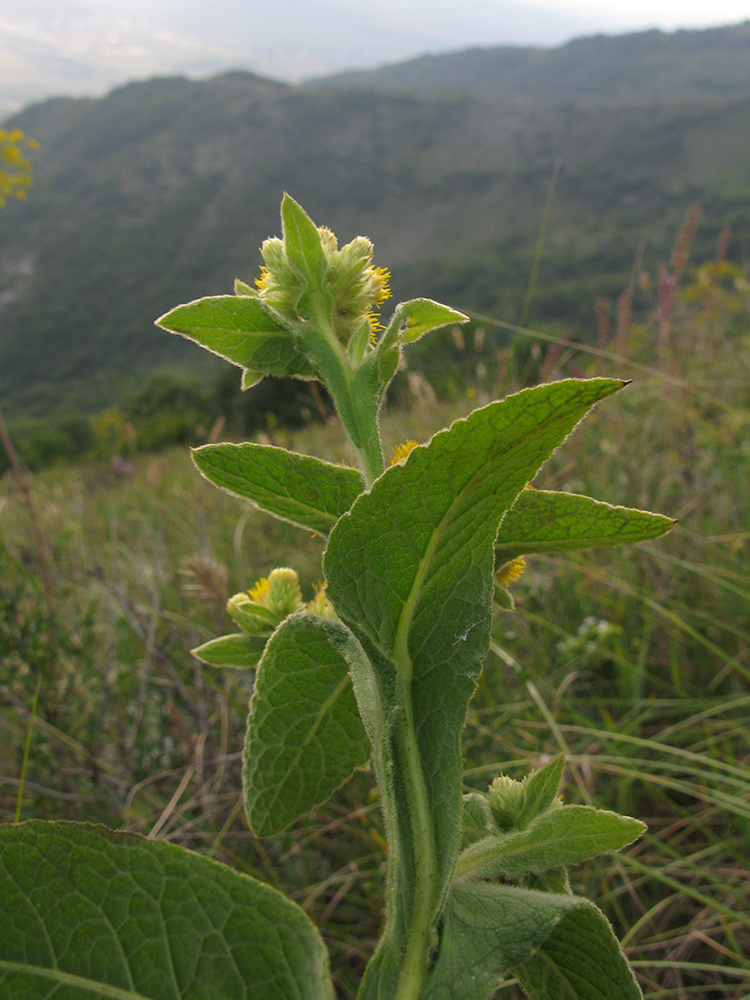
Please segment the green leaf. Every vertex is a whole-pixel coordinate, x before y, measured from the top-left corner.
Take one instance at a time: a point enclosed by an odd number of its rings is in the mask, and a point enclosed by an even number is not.
[[[583,496],[559,492],[528,489],[520,493],[514,506],[503,520],[496,541],[496,551],[500,561],[505,562],[520,555],[560,551],[637,542],[658,537],[671,529],[676,521],[662,515],[608,504]]]
[[[282,200],[281,213],[283,237],[287,260],[316,285],[318,285],[327,267],[327,263],[318,229],[304,210],[292,197],[285,193]]]
[[[173,844],[81,824],[33,822],[0,828],[0,991],[3,1000],[203,1000],[333,1000],[324,943],[302,910],[273,888]]]
[[[259,836],[276,833],[323,801],[370,757],[370,745],[360,720],[346,661],[330,637],[346,630],[340,623],[304,613],[288,617],[270,639],[258,669],[248,720],[243,773],[247,815],[252,828]]]
[[[230,493],[251,500],[262,509],[282,519],[326,535],[341,515],[351,506],[364,487],[361,476],[357,470],[337,465],[269,445],[247,443],[239,445],[224,443],[204,446],[193,450],[193,459],[200,472],[211,482]]]
[[[525,800],[517,820],[517,826],[522,829],[533,819],[549,809],[555,802],[562,777],[565,761],[563,755],[559,755],[547,764],[527,775],[524,780],[525,792]]]
[[[575,912],[586,902],[571,895],[559,895],[480,882],[452,886],[446,901],[437,960],[430,974],[422,1000],[490,1000],[505,975],[544,943],[567,913]]]
[[[296,348],[293,336],[256,297],[242,294],[207,297],[179,306],[155,321],[158,326],[191,339],[229,361],[258,375],[289,376],[312,379],[315,373],[306,359]]]
[[[360,642],[374,670],[373,686],[387,730],[382,743],[383,765],[375,760],[392,848],[397,843],[389,886],[389,920],[399,922],[413,904],[415,848],[432,874],[424,876],[437,912],[453,871],[460,835],[461,734],[468,702],[489,644],[493,582],[493,545],[499,522],[523,487],[593,404],[622,387],[617,380],[595,379],[586,381],[568,380],[527,390],[479,410],[436,435],[427,446],[415,448],[406,463],[388,469],[333,528],[324,560],[329,596],[340,616]],[[394,757],[398,757],[398,784],[388,778]],[[389,935],[385,948],[397,950],[403,943]]]
[[[404,344],[413,343],[426,333],[452,323],[464,323],[468,321],[468,317],[458,311],[427,298],[419,298],[400,303],[397,307],[380,343],[387,347],[396,339]]]
[[[213,639],[192,650],[193,655],[206,664],[218,667],[251,668],[257,665],[268,640],[267,636],[252,636],[245,633],[235,633]]]
[[[494,833],[496,828],[486,795],[476,792],[472,792],[462,796],[463,805],[462,820],[462,841],[466,845],[484,838],[489,834]]]
[[[474,875],[493,877],[520,878],[528,874],[537,874],[552,868],[580,863],[602,853],[619,850],[639,838],[647,826],[638,820],[611,812],[580,805],[571,805],[553,808],[539,816],[524,829],[499,836],[487,837],[468,847],[459,857],[455,872],[456,878]]]
[[[641,990],[606,917],[593,904],[580,899],[581,906],[569,910],[535,954],[512,969],[530,1000],[642,1000]]]
[[[236,595],[228,605],[227,610],[233,620],[243,631],[252,635],[264,634],[268,638],[288,612],[281,613],[251,600],[248,595]],[[248,598],[242,603],[237,602],[239,597]]]
[[[370,384],[369,394],[374,398],[376,413],[379,408],[386,390],[397,369],[402,344],[414,342],[426,333],[451,323],[465,323],[469,318],[455,310],[429,299],[416,299],[399,304],[373,352],[366,357],[358,373],[363,385]]]

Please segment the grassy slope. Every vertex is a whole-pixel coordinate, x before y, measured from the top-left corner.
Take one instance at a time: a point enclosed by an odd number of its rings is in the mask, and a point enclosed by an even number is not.
[[[278,230],[278,201],[285,188],[344,240],[364,231],[375,241],[379,261],[394,268],[394,295],[425,294],[514,321],[520,312],[553,164],[559,157],[561,169],[532,319],[570,323],[579,333],[591,325],[594,298],[621,287],[644,240],[646,267],[663,258],[688,204],[696,200],[705,210],[701,233],[709,241],[728,223],[743,236],[748,230],[750,97],[712,104],[604,108],[497,103],[461,96],[411,96],[317,86],[292,89],[238,73],[198,83],[175,78],[130,85],[100,100],[56,100],[29,108],[16,122],[40,142],[35,189],[26,203],[8,205],[0,215],[0,319],[0,383],[6,415],[102,408],[139,384],[147,367],[157,365],[207,370],[205,354],[152,328],[152,320],[181,300],[230,290],[234,277],[253,278],[261,239]]]

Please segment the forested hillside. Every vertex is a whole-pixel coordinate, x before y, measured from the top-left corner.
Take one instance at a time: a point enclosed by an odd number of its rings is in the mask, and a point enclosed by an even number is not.
[[[9,205],[0,214],[0,386],[6,415],[46,415],[74,410],[95,410],[126,397],[152,367],[210,372],[204,353],[153,327],[153,320],[175,304],[204,294],[230,291],[235,276],[253,280],[263,237],[278,232],[279,197],[287,189],[318,221],[332,224],[340,240],[365,232],[375,241],[378,263],[391,267],[396,298],[418,293],[515,322],[525,295],[553,169],[559,160],[559,176],[529,321],[591,334],[597,295],[616,295],[630,279],[635,262],[654,271],[668,253],[687,208],[695,202],[703,211],[697,242],[712,251],[720,231],[732,226],[731,255],[750,231],[750,95],[723,100],[609,105],[500,101],[459,94],[410,94],[318,84],[294,88],[235,72],[202,83],[169,77],[126,86],[101,99],[57,99],[30,107],[11,122],[39,141],[35,186],[26,202]]]
[[[599,36],[576,39],[555,49],[510,47],[477,48],[461,52],[425,56],[374,70],[338,74],[335,81],[349,86],[353,83],[414,91],[460,91],[486,98],[513,98],[549,102],[577,101],[642,103],[649,101],[704,99],[750,94],[750,20],[738,25],[704,30],[682,30],[669,34],[656,30],[613,36]]]

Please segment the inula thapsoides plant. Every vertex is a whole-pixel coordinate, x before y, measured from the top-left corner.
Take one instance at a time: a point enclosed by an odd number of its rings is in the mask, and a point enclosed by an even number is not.
[[[425,298],[401,303],[383,326],[378,309],[388,294],[388,273],[372,266],[372,245],[361,236],[342,248],[287,195],[282,203],[282,238],[263,243],[264,267],[255,288],[238,281],[235,294],[204,298],[175,309],[157,321],[243,368],[244,387],[268,375],[320,380],[327,387],[351,443],[358,467],[337,465],[267,444],[213,444],[195,450],[195,464],[212,483],[328,540],[322,565],[326,587],[305,605],[294,569],[279,568],[228,605],[238,631],[205,643],[195,654],[213,667],[256,668],[244,753],[244,809],[258,836],[276,833],[329,797],[354,771],[372,761],[388,842],[387,906],[382,936],[360,986],[361,1000],[488,1000],[505,977],[514,975],[532,1000],[636,1000],[640,990],[607,920],[594,904],[571,893],[567,867],[630,844],[645,828],[638,820],[560,800],[562,757],[517,781],[499,774],[485,793],[462,794],[461,732],[488,646],[495,613],[512,603],[507,588],[527,554],[652,539],[673,525],[667,517],[604,504],[585,497],[526,488],[544,462],[594,405],[624,385],[611,378],[571,379],[531,388],[477,410],[385,466],[377,417],[404,347],[436,328],[465,321],[460,313]],[[0,830],[0,995],[17,1000],[108,998],[120,1000],[310,1000],[334,997],[324,944],[299,906],[266,885],[177,846],[87,825],[32,821]]]

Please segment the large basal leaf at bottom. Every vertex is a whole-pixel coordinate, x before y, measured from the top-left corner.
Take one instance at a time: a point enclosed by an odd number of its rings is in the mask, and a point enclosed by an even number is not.
[[[244,754],[244,780],[247,816],[254,831],[261,836],[276,833],[323,801],[370,757],[370,745],[358,712],[346,660],[331,638],[343,641],[350,633],[339,623],[303,613],[288,617],[271,637],[259,666],[249,715]]]
[[[442,923],[438,954],[421,1000],[489,1000],[505,975],[520,962],[529,957],[553,932],[557,924],[569,913],[588,905],[586,901],[571,895],[546,893],[492,883],[463,881],[452,885],[447,897]]]
[[[318,933],[301,909],[274,889],[208,859],[171,844],[82,824],[35,822],[0,828],[0,996],[5,1000],[285,1000],[333,1000],[326,953]]]
[[[593,904],[589,903],[567,913],[537,952],[513,970],[531,1000],[642,1000],[642,993],[607,918]]]

